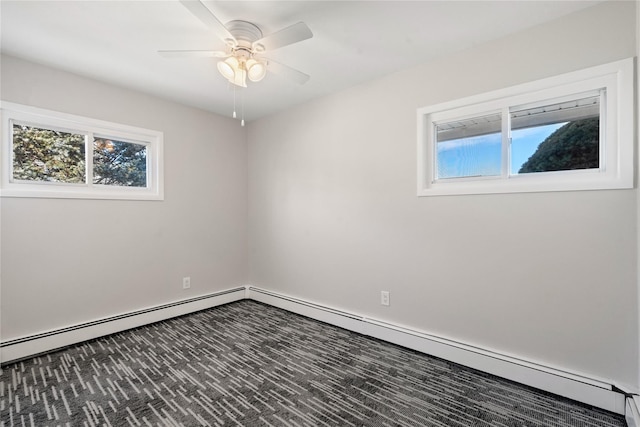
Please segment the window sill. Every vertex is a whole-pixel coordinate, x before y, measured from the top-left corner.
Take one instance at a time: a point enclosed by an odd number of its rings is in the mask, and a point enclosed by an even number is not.
[[[597,190],[626,189],[633,188],[633,176],[608,178],[599,172],[576,173],[575,171],[553,173],[548,171],[542,176],[537,177],[525,176],[512,176],[506,179],[501,177],[487,178],[480,180],[443,180],[435,182],[428,186],[419,190],[417,195],[421,197],[426,196],[469,195],[517,193]]]
[[[42,198],[85,199],[108,200],[129,200],[152,201],[160,201],[165,199],[163,193],[149,193],[145,191],[146,189],[126,191],[119,190],[115,191],[111,190],[91,191],[84,189],[76,191],[49,190],[31,189],[2,189],[0,192],[0,198]]]

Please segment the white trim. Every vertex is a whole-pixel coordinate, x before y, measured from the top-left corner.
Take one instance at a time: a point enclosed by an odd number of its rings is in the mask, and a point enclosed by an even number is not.
[[[366,335],[366,327],[363,322],[364,318],[353,314],[318,304],[252,286],[247,286],[247,298],[302,315],[303,316]]]
[[[417,109],[418,159],[418,196],[504,193],[527,192],[591,190],[633,188],[634,182],[634,57],[503,89]],[[486,177],[469,177],[449,179],[436,179],[436,156],[434,124],[438,122],[475,117],[502,111],[518,106],[534,103],[552,102],[605,88],[606,94],[601,101],[601,108],[605,113],[600,116],[603,125],[601,147],[605,154],[601,159],[600,168],[575,171],[563,171],[512,175],[508,173],[510,166],[505,169],[505,151],[510,143],[503,122],[502,143],[502,175]]]
[[[163,132],[43,109],[31,106],[1,101],[0,106],[2,136],[1,134],[0,197],[31,197],[142,200],[164,200],[163,136]],[[147,187],[127,187],[108,185],[93,185],[90,174],[87,178],[87,184],[67,184],[63,183],[12,181],[12,146],[11,138],[13,121],[75,133],[84,134],[89,141],[85,143],[87,162],[86,168],[89,175],[92,171],[92,158],[93,136],[116,138],[129,142],[145,145],[147,149]]]
[[[636,78],[635,95],[636,99],[635,144],[636,147],[640,146],[640,67],[636,66]],[[640,1],[636,0],[635,4],[636,8],[636,17],[635,21],[636,31],[636,38],[637,58],[640,58]],[[637,230],[635,235],[636,249],[640,248],[640,198],[637,197],[639,191],[636,191],[637,202],[636,211],[636,225]],[[640,314],[637,309],[640,307],[640,276],[636,270],[636,287],[637,291],[636,304],[636,311],[637,315],[636,323],[638,334],[640,335]],[[632,404],[635,404],[634,423],[632,426],[627,416],[627,423],[631,426],[640,427],[640,416],[638,416],[640,406],[636,395]],[[638,359],[636,366],[637,371],[636,383],[640,385],[640,337],[636,335],[636,346]],[[640,150],[638,150],[635,157],[636,163],[636,171],[640,163]],[[640,252],[637,250],[636,259],[636,263],[640,262]],[[636,173],[636,184],[638,181],[638,176]]]
[[[159,306],[150,307],[130,313],[96,320],[27,336],[0,342],[0,363],[5,363],[21,359],[96,338],[149,324],[244,299],[246,291],[245,287],[240,287]]]
[[[625,419],[628,427],[640,427],[640,413],[639,409],[640,405],[640,401],[636,395],[632,397],[627,397],[626,402],[626,406]]]
[[[358,315],[301,299],[251,286],[245,286],[134,312],[10,340],[0,343],[0,362],[4,364],[99,337],[240,300],[249,299],[273,306],[358,333],[392,343],[546,391],[626,416],[629,426],[640,427],[638,395],[630,398],[615,390],[611,382],[575,372],[571,372],[492,350],[481,348],[402,326]]]
[[[311,302],[255,287],[248,286],[248,298],[352,331],[376,338],[485,372],[588,404],[623,415],[625,414],[625,395],[613,391],[613,387],[609,382],[578,373],[574,373],[490,350],[480,348],[423,332],[346,312]]]

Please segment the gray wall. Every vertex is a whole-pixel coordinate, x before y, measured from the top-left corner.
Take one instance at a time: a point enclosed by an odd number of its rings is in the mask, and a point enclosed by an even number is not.
[[[251,284],[553,366],[638,387],[637,202],[637,190],[460,196],[416,198],[416,108],[633,56],[635,52],[635,2],[607,2],[574,15],[378,80],[261,120],[249,125],[249,279]],[[380,306],[380,290],[391,291],[391,307]]]
[[[1,333],[3,340],[96,319],[246,284],[247,264],[247,150],[245,130],[236,121],[9,57],[1,57],[1,92],[3,100],[109,121],[157,130],[164,132],[165,201],[129,201],[3,198],[0,205],[2,262],[1,269],[2,290]],[[182,276],[191,276],[191,290],[182,290]]]
[[[638,387],[637,190],[492,195],[416,198],[416,108],[635,55],[635,2],[608,2],[576,14],[298,107],[250,124],[244,130],[231,120],[16,59],[2,56],[1,99],[165,132],[165,201],[155,202],[2,198],[0,203],[2,330],[3,340],[138,309],[248,283],[542,363]],[[391,307],[379,306],[379,290],[391,291]],[[191,291],[181,290],[181,276],[192,277]]]

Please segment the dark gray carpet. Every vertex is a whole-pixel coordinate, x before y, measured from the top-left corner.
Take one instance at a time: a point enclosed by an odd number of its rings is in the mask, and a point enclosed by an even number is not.
[[[2,426],[337,426],[625,426],[623,417],[542,392],[451,363],[308,319],[265,305],[245,300],[85,343],[57,352],[4,367],[0,376],[0,406]]]

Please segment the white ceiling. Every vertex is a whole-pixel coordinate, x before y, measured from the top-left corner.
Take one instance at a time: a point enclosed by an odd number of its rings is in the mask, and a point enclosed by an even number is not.
[[[311,75],[310,82],[300,85],[273,74],[243,90],[246,120],[255,119],[340,90],[542,23],[593,5],[599,1],[554,1],[205,1],[206,6],[223,22],[239,19],[256,23],[266,35],[303,20],[315,34],[313,38],[269,53],[268,57]],[[1,48],[4,53],[165,98],[227,116],[231,116],[234,94],[229,84],[217,71],[215,58],[167,59],[159,56],[157,50],[184,49],[224,50],[224,43],[177,0],[151,1],[64,1],[0,0]]]

